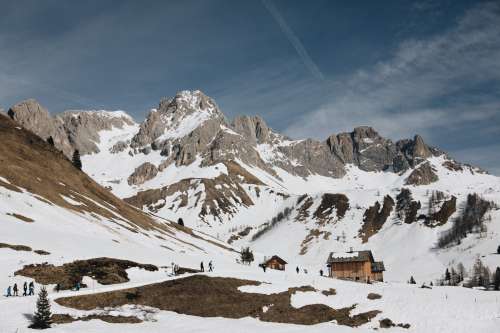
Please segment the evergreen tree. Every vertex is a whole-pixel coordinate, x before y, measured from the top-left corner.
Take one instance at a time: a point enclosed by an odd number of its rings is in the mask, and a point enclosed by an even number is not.
[[[500,267],[497,267],[494,276],[494,290],[500,290]]]
[[[179,225],[184,226],[184,223],[182,218],[179,218],[177,222]]]
[[[497,249],[497,254],[500,254],[500,244]]]
[[[462,263],[458,263],[457,267],[458,281],[459,279],[458,283],[463,282],[466,275],[466,271],[464,265]]]
[[[49,136],[47,139],[47,143],[51,145],[51,146],[55,146],[54,140],[53,140],[52,136]]]
[[[82,169],[82,164],[80,156],[79,150],[75,150],[73,154],[72,162],[75,167],[80,170]]]
[[[448,283],[449,284],[450,284],[451,276],[450,271],[449,273],[448,267],[445,272],[445,279]]]
[[[246,263],[250,263],[254,261],[254,257],[253,252],[249,249],[251,248],[247,247],[241,250],[241,260],[243,263],[248,262]]]
[[[41,329],[51,328],[51,315],[50,305],[46,288],[42,287],[38,295],[38,299],[36,305],[36,310],[32,320],[32,325],[31,323],[30,328]]]
[[[413,276],[411,276],[409,283],[412,284],[416,284],[416,282]]]

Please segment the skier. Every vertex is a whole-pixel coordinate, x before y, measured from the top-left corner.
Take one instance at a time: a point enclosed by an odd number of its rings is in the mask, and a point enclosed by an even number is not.
[[[18,296],[18,287],[16,282],[13,287],[13,296]]]
[[[320,270],[319,273],[320,271],[320,276],[323,276],[323,271],[321,268]]]
[[[209,272],[213,272],[213,268],[212,261],[210,261],[209,264]]]
[[[56,292],[59,292],[60,290],[60,285],[58,282],[55,287]]]
[[[263,264],[262,267],[265,274],[266,271],[266,265]]]
[[[25,281],[23,285],[23,296],[27,296],[28,290],[28,283]]]
[[[200,265],[200,271],[203,272],[204,272],[204,267],[203,260]]]
[[[11,293],[11,286],[8,286],[6,293],[6,297],[8,297],[12,296]]]
[[[296,270],[297,275],[299,272],[299,267],[297,265]]]
[[[29,296],[34,295],[34,283],[32,280],[29,284],[29,294],[28,294]]]

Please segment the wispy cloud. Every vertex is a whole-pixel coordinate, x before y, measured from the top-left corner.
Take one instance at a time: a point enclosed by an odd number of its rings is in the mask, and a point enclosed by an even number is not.
[[[380,127],[385,135],[394,136],[407,135],[416,129],[424,132],[440,126],[460,125],[462,122],[488,120],[498,116],[500,108],[500,93],[493,88],[500,83],[500,19],[500,5],[491,3],[473,8],[450,30],[426,40],[408,40],[403,42],[390,60],[378,64],[372,68],[361,70],[336,83],[331,93],[331,102],[327,103],[315,111],[306,114],[294,125],[286,129],[289,134],[298,137],[307,136],[324,137],[335,131],[348,130],[357,125],[365,124]]]
[[[298,55],[304,64],[310,72],[314,77],[320,80],[326,80],[323,74],[319,68],[313,60],[305,48],[300,40],[293,31],[287,23],[277,8],[271,0],[262,0],[263,5],[269,12],[280,28],[283,33],[295,49]]]

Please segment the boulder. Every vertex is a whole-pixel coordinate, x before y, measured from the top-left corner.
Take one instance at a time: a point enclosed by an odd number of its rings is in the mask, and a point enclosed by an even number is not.
[[[158,174],[158,170],[156,166],[151,163],[147,162],[141,165],[135,169],[133,173],[128,177],[128,184],[131,185],[138,185],[142,184],[147,181],[154,178]]]

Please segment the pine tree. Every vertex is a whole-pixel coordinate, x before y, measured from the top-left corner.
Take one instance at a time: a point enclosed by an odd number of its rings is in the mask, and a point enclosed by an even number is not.
[[[254,261],[254,257],[253,252],[249,249],[251,248],[247,247],[241,250],[241,260],[244,264],[246,262],[250,264],[250,263]]]
[[[494,290],[500,290],[500,267],[497,267],[494,276]]]
[[[179,225],[184,226],[184,223],[182,218],[179,218],[177,222]]]
[[[409,283],[412,284],[416,284],[416,282],[413,276],[411,276]]]
[[[497,254],[500,254],[500,244],[497,249]]]
[[[448,267],[445,272],[445,279],[448,283],[449,284],[450,284],[451,276],[450,271],[449,273]]]
[[[80,156],[79,150],[75,150],[73,154],[72,162],[75,167],[80,170],[82,169],[82,164]]]
[[[42,287],[38,295],[38,299],[36,305],[36,310],[32,320],[32,325],[31,323],[30,328],[41,329],[51,328],[51,315],[50,305],[46,288]]]
[[[466,275],[466,271],[464,265],[462,263],[458,263],[457,265],[458,281],[459,283],[463,281]]]

